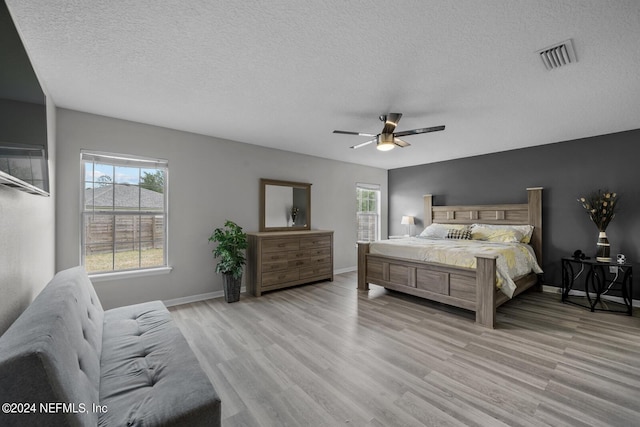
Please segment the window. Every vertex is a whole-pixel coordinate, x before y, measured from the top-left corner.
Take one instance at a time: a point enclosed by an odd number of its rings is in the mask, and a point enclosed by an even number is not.
[[[82,263],[89,273],[103,273],[147,269],[167,266],[167,210],[168,164],[166,160],[152,159],[123,155],[81,151],[82,179]]]
[[[357,241],[372,241],[380,239],[380,186],[376,184],[366,184],[356,183],[357,203]]]

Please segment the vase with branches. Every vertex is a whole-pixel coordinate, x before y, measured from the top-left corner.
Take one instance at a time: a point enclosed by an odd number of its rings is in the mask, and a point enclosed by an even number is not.
[[[613,218],[615,217],[618,204],[618,193],[606,190],[596,190],[583,197],[578,199],[594,224],[595,224],[599,231],[596,260],[600,262],[611,262],[610,251],[610,245],[606,233],[606,229]]]

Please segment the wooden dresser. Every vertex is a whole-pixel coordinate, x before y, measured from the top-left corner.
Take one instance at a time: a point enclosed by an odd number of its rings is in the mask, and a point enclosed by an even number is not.
[[[321,280],[333,280],[333,231],[313,230],[304,231],[268,232],[260,232],[248,233],[247,266],[247,278],[246,287],[248,292],[255,296],[260,296],[263,292]]]

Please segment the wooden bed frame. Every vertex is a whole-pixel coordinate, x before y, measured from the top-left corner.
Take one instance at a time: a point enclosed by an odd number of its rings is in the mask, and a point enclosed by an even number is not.
[[[496,287],[496,256],[477,255],[477,269],[464,268],[369,253],[369,242],[358,242],[358,290],[368,291],[370,283],[401,292],[476,312],[476,323],[491,328],[495,327],[496,308],[510,299]],[[433,195],[424,195],[425,227],[433,223],[471,224],[476,223],[510,225],[533,225],[534,229],[530,244],[533,248],[540,266],[542,263],[542,188],[527,188],[528,203],[515,204],[461,206],[433,206]],[[538,275],[531,273],[515,281],[517,288],[514,293],[514,297],[538,283]]]

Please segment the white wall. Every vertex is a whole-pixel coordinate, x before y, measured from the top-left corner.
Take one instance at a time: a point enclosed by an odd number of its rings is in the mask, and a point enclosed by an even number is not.
[[[64,109],[57,109],[58,138],[57,217],[56,269],[59,270],[80,264],[79,196],[80,149],[88,149],[169,159],[169,262],[174,269],[170,274],[99,282],[95,284],[103,305],[107,308],[155,299],[169,300],[221,291],[222,280],[214,271],[215,264],[207,241],[214,228],[222,226],[226,218],[235,221],[247,231],[257,231],[259,218],[259,179],[264,178],[311,183],[312,228],[334,230],[334,269],[339,271],[355,267],[357,262],[355,243],[356,237],[356,182],[376,183],[381,185],[383,197],[382,234],[386,236],[386,212],[387,170],[368,167],[276,150]]]
[[[32,195],[0,184],[0,335],[8,328],[37,295],[53,276],[55,263],[54,243],[55,239],[55,193],[54,189],[55,177],[55,106],[47,99],[47,125],[49,156],[49,167],[51,196],[47,197]]]

